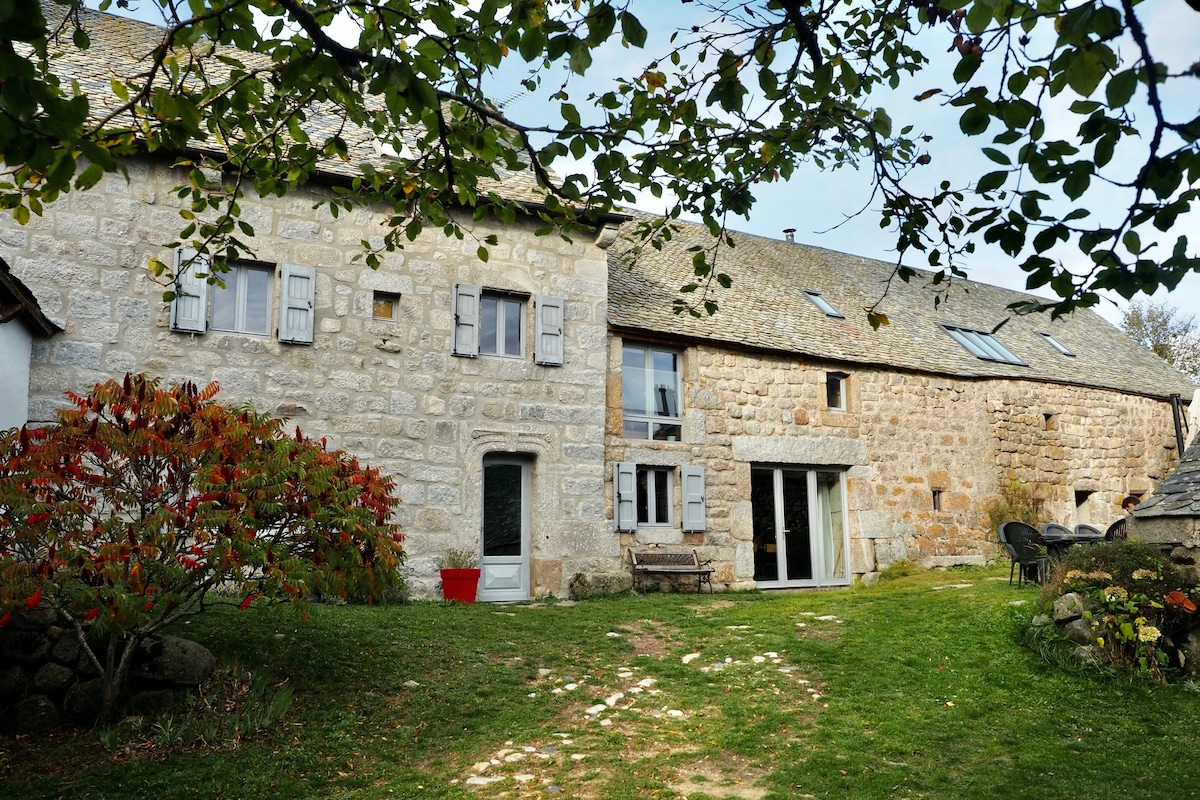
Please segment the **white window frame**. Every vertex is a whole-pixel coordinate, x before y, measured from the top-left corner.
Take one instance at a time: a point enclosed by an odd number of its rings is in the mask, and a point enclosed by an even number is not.
[[[399,306],[401,298],[400,293],[375,290],[372,294],[372,319],[378,321],[388,322],[397,320],[399,315]],[[389,316],[382,316],[378,315],[376,310],[378,305],[385,302],[389,303],[391,312]]]
[[[845,316],[825,298],[820,292],[813,290],[806,289],[802,290],[809,300],[828,317],[836,319],[845,319]]]
[[[676,467],[660,465],[641,465],[631,462],[616,462],[613,466],[613,509],[614,527],[619,531],[632,532],[642,528],[674,528],[677,524],[675,505],[675,473],[678,468],[682,511],[682,531],[687,532],[703,532],[706,528],[706,500],[704,467],[686,464]],[[652,489],[658,481],[665,481],[665,521],[654,519],[658,516],[657,495]],[[645,520],[639,520],[640,511],[644,506],[646,510]],[[646,481],[639,480],[645,475]]]
[[[664,441],[682,441],[684,414],[683,401],[682,354],[679,350],[644,344],[627,342],[622,344],[622,433],[625,438]],[[642,350],[644,354],[642,366],[633,368],[641,371],[646,394],[642,399],[644,408],[657,410],[653,413],[630,412],[625,406],[624,399],[627,384],[624,379],[627,369],[625,365],[626,351],[632,349]],[[655,353],[668,354],[675,360],[674,387],[654,383],[653,357]],[[646,423],[646,436],[631,435],[625,426],[628,421]],[[658,413],[657,409],[670,410],[670,397],[663,393],[661,405],[654,393],[672,391],[676,414]],[[670,433],[671,428],[678,428],[678,433]]]
[[[1039,335],[1045,339],[1051,346],[1063,355],[1069,357],[1075,357],[1075,354],[1064,345],[1052,336],[1050,333],[1039,331]]]

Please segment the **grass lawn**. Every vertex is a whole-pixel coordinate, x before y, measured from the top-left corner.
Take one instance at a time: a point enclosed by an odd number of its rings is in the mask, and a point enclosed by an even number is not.
[[[200,702],[210,710],[126,721],[114,729],[0,739],[0,798],[248,798],[758,798],[1183,798],[1200,796],[1200,692],[1183,685],[1167,687],[1057,671],[1014,643],[1018,614],[1030,615],[1038,590],[1009,587],[1005,569],[922,573],[848,590],[760,594],[627,596],[579,603],[457,606],[429,603],[377,608],[314,606],[305,622],[289,609],[224,610],[190,624],[184,634],[211,647],[224,662],[223,680]]]

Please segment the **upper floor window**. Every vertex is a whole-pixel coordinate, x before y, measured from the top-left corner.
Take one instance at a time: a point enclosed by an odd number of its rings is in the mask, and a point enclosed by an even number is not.
[[[396,293],[377,291],[373,292],[372,312],[373,319],[384,321],[395,321],[398,317],[400,295]]]
[[[947,325],[942,325],[943,329],[962,346],[978,358],[986,360],[1025,366],[1024,362],[996,339],[992,334],[982,331]]]
[[[271,269],[260,265],[234,263],[223,277],[224,286],[214,283],[210,300],[210,327],[214,330],[268,336],[270,324],[270,301],[272,292]]]
[[[682,426],[680,354],[676,351],[641,345],[624,344],[622,361],[623,431],[624,437],[665,441],[681,441]]]
[[[524,356],[524,324],[525,302],[523,298],[514,296],[483,293],[480,298],[479,353],[485,354],[515,357]]]
[[[482,354],[516,358],[524,356],[526,351],[526,311],[529,306],[529,296],[508,292],[485,290],[470,284],[456,284],[454,294],[454,322],[451,351],[457,356],[476,357]],[[537,364],[559,366],[565,363],[564,341],[565,335],[564,298],[551,295],[538,295],[534,300],[534,359]]]
[[[831,410],[846,410],[846,389],[849,376],[843,372],[828,372],[826,376],[826,390],[827,408]]]
[[[288,264],[282,267],[276,292],[273,266],[234,261],[218,283],[209,284],[210,262],[193,251],[179,250],[176,259],[175,296],[171,303],[171,330],[202,334],[210,330],[264,336],[270,335],[274,320],[279,341],[296,344],[312,344],[315,313],[315,271],[312,267]],[[272,308],[278,296],[278,314],[273,317]]]

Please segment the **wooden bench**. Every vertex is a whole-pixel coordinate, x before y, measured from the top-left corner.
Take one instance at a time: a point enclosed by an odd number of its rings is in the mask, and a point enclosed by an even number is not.
[[[635,582],[641,583],[646,575],[695,575],[697,579],[697,593],[703,584],[708,584],[711,594],[713,590],[710,579],[713,570],[707,566],[710,562],[701,563],[695,550],[684,552],[656,551],[646,551],[638,552],[631,549],[629,553]]]

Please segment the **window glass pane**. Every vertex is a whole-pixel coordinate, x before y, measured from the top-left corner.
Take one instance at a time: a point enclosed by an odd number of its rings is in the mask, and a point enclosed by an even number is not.
[[[480,314],[479,349],[481,353],[497,354],[498,350],[497,337],[498,312],[497,305],[497,298],[484,296],[480,301]]]
[[[237,291],[239,271],[236,266],[223,276],[224,288],[217,284],[210,285],[211,311],[211,327],[219,330],[236,331],[237,300]]]
[[[817,472],[818,505],[821,547],[823,562],[823,577],[827,580],[844,578],[846,573],[843,530],[844,520],[840,482],[840,472]]]
[[[665,470],[654,470],[651,474],[653,479],[655,522],[659,524],[670,524],[669,482],[669,473]]]
[[[374,319],[389,320],[395,319],[395,311],[397,300],[396,296],[375,292],[373,300],[373,315]]]
[[[267,334],[269,327],[269,302],[270,274],[267,270],[251,268],[242,270],[242,286],[245,292],[244,302],[244,316],[241,330],[248,333]]]
[[[623,409],[625,413],[646,414],[649,410],[647,406],[647,391],[645,366],[645,349],[626,346],[623,351],[622,376]]]
[[[681,426],[677,424],[665,424],[653,423],[653,439],[661,441],[681,441]]]
[[[522,355],[521,342],[521,302],[516,300],[503,300],[504,324],[504,354],[516,356]]]
[[[654,406],[656,415],[675,417],[679,416],[679,407],[677,394],[678,380],[677,362],[678,358],[676,353],[661,351],[653,351],[654,389]]]
[[[843,394],[842,390],[844,378],[839,374],[834,373],[827,376],[826,382],[827,386],[827,406],[832,409],[841,409],[844,407],[843,402]]]
[[[650,425],[647,421],[625,419],[623,426],[623,437],[628,438],[648,439],[649,435],[649,429]]]
[[[648,484],[651,478],[649,471],[643,468],[639,468],[636,475],[637,481],[637,495],[636,499],[637,515],[637,520],[639,524],[648,524],[650,520],[650,510],[651,494],[648,487]]]

